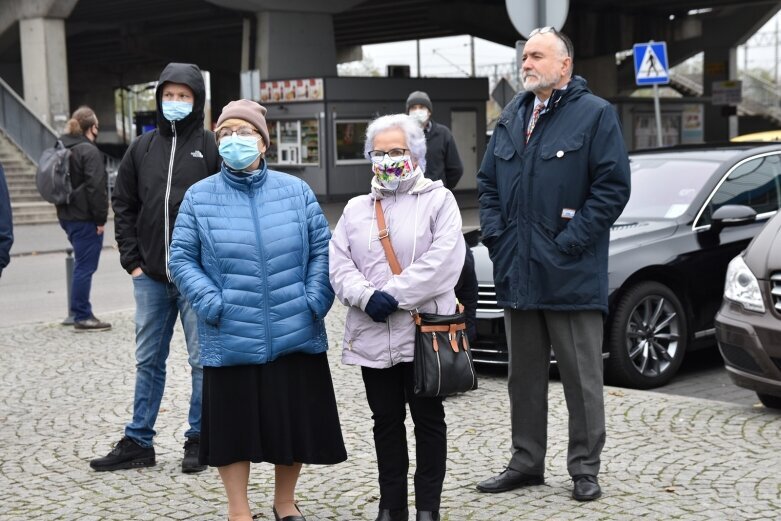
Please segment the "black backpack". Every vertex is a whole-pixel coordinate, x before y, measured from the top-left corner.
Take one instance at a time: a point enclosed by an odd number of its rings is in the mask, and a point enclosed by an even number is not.
[[[57,140],[55,146],[44,150],[39,161],[36,176],[36,186],[43,199],[56,205],[69,204],[72,188],[69,168],[70,164],[71,150],[65,146],[61,140]]]

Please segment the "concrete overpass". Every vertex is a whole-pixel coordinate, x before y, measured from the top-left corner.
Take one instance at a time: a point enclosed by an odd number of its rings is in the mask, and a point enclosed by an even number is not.
[[[56,127],[74,107],[86,102],[97,109],[102,125],[101,138],[109,139],[115,108],[113,91],[118,87],[156,79],[163,65],[171,61],[195,62],[211,73],[213,106],[218,108],[239,95],[239,75],[242,70],[259,69],[263,79],[336,76],[336,63],[360,57],[360,45],[459,34],[469,34],[511,46],[519,37],[507,18],[504,0],[85,0],[3,0],[0,4],[0,75],[44,121]],[[701,51],[705,51],[704,96],[708,96],[712,81],[728,79],[735,75],[735,50],[778,10],[781,2],[768,0],[570,0],[570,13],[564,29],[575,41],[577,71],[586,77],[597,94],[611,98],[634,88],[631,60],[616,66],[615,53],[650,39],[667,41],[672,65]],[[727,138],[727,123],[719,108],[709,107],[705,111],[707,141]],[[706,8],[711,10],[690,16],[689,10]]]

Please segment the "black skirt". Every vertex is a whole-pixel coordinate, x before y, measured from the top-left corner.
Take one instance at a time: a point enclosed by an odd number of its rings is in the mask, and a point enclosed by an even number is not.
[[[326,353],[314,355],[297,353],[282,357],[268,364],[222,367],[204,367],[201,434],[199,458],[201,463],[211,466],[222,466],[241,461],[262,462],[287,465],[295,463],[318,464],[335,464],[346,460],[346,452],[343,440],[329,366]]]

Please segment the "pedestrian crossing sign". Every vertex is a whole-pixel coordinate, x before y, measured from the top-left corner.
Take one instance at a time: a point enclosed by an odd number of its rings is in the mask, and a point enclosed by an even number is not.
[[[637,44],[633,45],[636,84],[641,85],[668,84],[670,80],[669,77],[669,64],[667,56],[666,42],[650,42],[648,43]]]

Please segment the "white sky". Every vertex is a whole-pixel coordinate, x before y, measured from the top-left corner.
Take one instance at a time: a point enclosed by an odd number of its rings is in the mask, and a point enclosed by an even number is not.
[[[471,64],[470,58],[469,35],[420,40],[421,70],[422,76],[441,76],[468,77]],[[407,41],[363,46],[364,57],[370,57],[381,74],[385,74],[387,64],[409,65],[413,77],[417,76],[416,41]],[[509,64],[515,60],[515,49],[475,37],[475,62],[480,76],[480,67]],[[773,46],[758,47],[749,39],[749,48],[747,64],[749,68],[765,68],[769,70],[773,68],[775,57]],[[780,30],[781,14],[777,14],[757,33],[773,33]],[[738,68],[743,68],[746,63],[743,46],[738,49]]]
[[[421,76],[469,76],[471,66],[469,36],[455,36],[420,40]],[[370,57],[381,74],[385,74],[387,65],[409,65],[413,77],[417,76],[416,41],[411,41],[363,46],[364,57]],[[516,57],[514,48],[500,45],[475,37],[475,62],[477,67],[489,65],[512,63]]]

